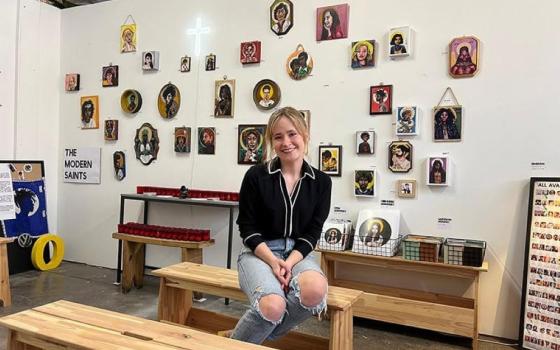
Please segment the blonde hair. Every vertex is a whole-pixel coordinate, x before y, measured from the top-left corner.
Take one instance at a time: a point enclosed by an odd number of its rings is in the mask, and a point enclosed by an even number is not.
[[[292,107],[283,107],[272,114],[269,119],[265,133],[264,146],[263,162],[269,161],[276,155],[273,148],[273,129],[281,118],[284,117],[291,121],[295,127],[296,131],[303,137],[305,148],[304,152],[306,156],[308,152],[309,136],[309,130],[301,112]]]

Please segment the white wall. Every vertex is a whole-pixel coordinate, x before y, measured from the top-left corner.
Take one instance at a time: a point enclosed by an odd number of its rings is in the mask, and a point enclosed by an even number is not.
[[[350,39],[316,43],[314,35],[315,9],[328,3],[314,0],[296,2],[295,25],[287,36],[278,39],[268,28],[268,8],[271,1],[217,1],[169,0],[163,3],[144,0],[117,0],[62,11],[61,44],[61,75],[71,72],[81,73],[81,92],[60,95],[60,147],[102,146],[102,184],[94,185],[59,184],[60,211],[59,231],[67,243],[67,259],[114,268],[117,243],[110,238],[118,222],[119,194],[134,192],[137,184],[224,190],[237,190],[247,166],[236,165],[236,125],[246,123],[266,123],[269,113],[260,112],[251,101],[252,89],[257,81],[267,78],[275,80],[282,89],[282,105],[311,110],[311,163],[317,164],[317,146],[321,141],[344,145],[342,178],[333,178],[333,203],[346,207],[355,221],[359,209],[378,206],[381,199],[394,199],[402,214],[402,232],[473,238],[488,241],[487,257],[491,270],[481,278],[480,333],[516,338],[522,278],[528,184],[529,176],[559,175],[560,167],[556,142],[560,121],[557,115],[559,90],[554,81],[559,72],[555,15],[560,6],[551,0],[541,2],[539,6],[521,2],[472,0],[468,6],[442,6],[441,1],[402,0],[384,3],[350,0]],[[368,115],[368,89],[380,82],[394,85],[394,106],[413,104],[420,107],[423,117],[420,136],[410,138],[415,150],[414,169],[404,176],[388,172],[386,146],[395,138],[391,115],[372,116]],[[224,265],[228,215],[225,210],[156,205],[149,218],[152,223],[210,228],[218,245],[205,251],[206,263]],[[459,143],[434,143],[431,139],[430,113],[447,86],[452,87],[464,109],[463,141]],[[475,34],[482,42],[481,71],[475,78],[455,80],[446,75],[447,46],[452,37]],[[172,131],[174,126],[216,126],[218,133],[216,156],[196,155],[196,145],[188,156],[173,153]],[[119,141],[104,142],[102,130],[80,130],[79,97],[87,95],[100,95],[100,119],[119,118]],[[134,158],[133,143],[135,129],[147,121],[157,128],[161,139],[159,159],[147,168]],[[425,160],[430,154],[449,152],[456,167],[452,187],[435,189],[425,186]],[[229,120],[211,118],[214,81],[226,75],[237,82],[235,119]],[[191,73],[179,73],[179,58],[186,53],[194,57],[194,39],[185,35],[188,28],[194,27],[198,16],[212,31],[202,39],[201,57],[210,52],[217,54],[217,71],[204,72],[201,58],[193,57]],[[391,62],[384,47],[389,27],[411,25],[416,32],[415,56]],[[353,170],[374,165],[379,169],[379,196],[373,200],[356,200],[351,192]],[[373,38],[379,42],[376,68],[353,72],[349,62],[350,41]],[[285,59],[301,42],[316,61],[313,76],[301,81],[292,81],[285,72]],[[161,87],[171,80],[182,92],[182,106],[176,118],[164,121],[157,112],[156,97]],[[119,27],[131,13],[138,25],[139,53],[119,54]],[[374,127],[378,137],[375,156],[366,158],[354,155],[355,131]],[[238,62],[240,41],[262,40],[263,63],[245,68]],[[141,91],[145,104],[136,116],[124,115],[119,106],[120,93],[129,87]],[[395,198],[394,183],[400,178],[416,178],[420,185],[417,199],[403,200]],[[149,247],[148,264],[163,266],[180,260],[178,250]],[[144,74],[140,66],[141,50],[160,50],[160,72]],[[120,80],[118,88],[101,88],[101,67],[112,63],[120,66]],[[123,149],[127,155],[127,179],[117,183],[112,170],[112,152]],[[426,280],[411,277],[396,283],[430,289]],[[126,220],[141,220],[140,207],[130,204]],[[452,217],[452,227],[440,231],[436,224],[437,217]],[[442,288],[468,293],[465,286],[434,281]],[[546,161],[546,170],[532,171],[531,161]],[[359,274],[364,278],[376,280],[376,275]],[[234,257],[241,244],[236,239]],[[61,82],[51,90],[63,90]]]

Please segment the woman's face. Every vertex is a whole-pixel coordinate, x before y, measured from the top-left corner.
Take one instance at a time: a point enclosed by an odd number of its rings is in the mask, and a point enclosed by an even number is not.
[[[274,126],[272,132],[273,144],[273,148],[283,164],[290,163],[303,160],[305,152],[305,141],[303,135],[300,134],[291,120],[286,117],[281,117]]]
[[[150,55],[146,55],[145,58],[145,62],[146,64],[150,64],[152,60],[151,56]]]
[[[447,121],[447,120],[449,116],[447,111],[442,111],[441,115],[441,119],[443,122]]]
[[[363,45],[358,48],[356,56],[359,61],[365,61],[367,58],[368,53],[367,46]]]
[[[112,82],[113,76],[114,75],[110,72],[109,71],[106,75],[106,79],[108,82]]]
[[[125,42],[130,43],[132,42],[133,33],[130,31],[126,31],[125,36],[124,35]]]
[[[258,138],[257,137],[254,133],[251,133],[247,135],[246,141],[248,149],[253,151],[257,149]]]
[[[394,37],[394,41],[395,45],[399,45],[402,44],[402,37],[399,35],[398,35]]]
[[[323,21],[323,26],[328,29],[332,27],[333,22],[333,18],[331,13],[330,11],[326,11],[324,14]]]
[[[276,12],[276,17],[278,21],[284,21],[286,17],[286,12],[284,8],[282,7],[280,7]]]

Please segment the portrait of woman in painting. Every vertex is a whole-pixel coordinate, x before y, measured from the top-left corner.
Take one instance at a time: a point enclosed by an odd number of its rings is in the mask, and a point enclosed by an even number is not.
[[[206,56],[205,70],[208,71],[212,71],[216,69],[216,56],[212,54]]]
[[[215,128],[208,127],[206,128],[200,127],[202,128],[198,128],[198,154],[215,154]]]
[[[158,103],[158,107],[160,114],[163,118],[168,119],[175,117],[180,107],[180,94],[178,88],[171,83],[164,85],[161,90],[159,96]]]
[[[79,74],[66,74],[65,79],[65,91],[77,91],[79,90],[80,76]]]
[[[142,65],[143,70],[154,70],[153,54],[150,52],[145,52],[143,58],[143,67]]]
[[[271,19],[271,28],[274,33],[278,35],[283,35],[288,33],[292,26],[293,12],[293,4],[289,1],[276,1],[272,4],[270,13]]]
[[[392,35],[390,43],[390,55],[402,55],[407,53],[407,47],[406,49],[404,38],[402,33],[397,32]]]
[[[240,61],[242,64],[246,64],[259,63],[261,56],[261,41],[254,41],[252,42],[245,42],[241,43],[241,49],[240,47],[241,54]]]
[[[455,109],[450,107],[442,107],[436,109],[434,115],[434,140],[439,141],[453,140],[458,141],[461,139],[460,126],[458,125],[457,116]]]
[[[183,72],[188,72],[190,71],[191,59],[189,56],[183,56],[185,57],[181,57],[180,66],[180,71]]]
[[[159,151],[159,139],[157,129],[153,128],[150,123],[144,123],[136,132],[134,143],[134,147],[137,159],[144,165],[149,165],[153,160],[157,159],[157,155]]]
[[[136,37],[135,35],[136,25],[132,24],[133,25],[123,25],[121,28],[121,53],[136,52]]]
[[[359,237],[361,241],[365,246],[370,247],[377,247],[385,245],[391,237],[392,229],[390,223],[384,219],[379,217],[372,217],[363,222],[360,226],[359,233]]]
[[[337,9],[341,6],[337,6],[335,7],[330,7],[318,9],[319,16],[317,25],[321,27],[321,34],[317,41],[345,38],[346,35],[342,26],[341,22],[341,18]]]
[[[126,176],[125,156],[124,152],[120,151],[116,151],[115,153],[114,151],[113,157],[115,173],[117,180],[122,181]]]
[[[103,72],[102,70],[103,75],[102,86],[105,87],[109,87],[118,86],[118,66],[106,66],[108,67],[103,67]]]
[[[375,41],[371,40],[365,40],[352,43],[352,59],[351,64],[352,68],[362,68],[374,66],[374,49]]]
[[[174,148],[175,152],[180,153],[190,153],[190,147],[191,129],[186,127],[179,127],[175,128],[175,141]]]
[[[215,108],[214,112],[214,116],[219,117],[233,117],[233,98],[235,82],[234,80],[229,80],[227,81],[217,81],[216,84]]]
[[[325,233],[324,237],[325,241],[329,244],[336,244],[340,242],[342,237],[342,233],[336,228],[329,228]]]
[[[447,183],[446,164],[445,159],[441,158],[430,158],[429,173],[429,184],[439,184],[439,185]]]
[[[111,141],[118,140],[118,120],[105,120],[105,124],[104,133],[105,140]]]
[[[478,54],[479,43],[478,39],[471,37],[460,37],[452,40],[450,44],[450,75],[457,78],[464,77],[471,77],[477,72]]]
[[[266,125],[240,125],[238,130],[239,130],[238,164],[256,164],[262,161],[263,157],[263,136],[265,131]]]

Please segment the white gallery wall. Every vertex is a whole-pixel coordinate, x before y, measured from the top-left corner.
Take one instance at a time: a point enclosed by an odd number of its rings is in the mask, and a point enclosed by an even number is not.
[[[333,179],[332,203],[347,209],[349,217],[355,220],[360,209],[380,206],[381,199],[395,200],[395,207],[402,211],[401,232],[486,240],[490,271],[481,275],[480,333],[516,339],[522,278],[529,177],[560,175],[558,136],[559,89],[555,83],[560,72],[556,17],[560,5],[551,0],[541,2],[539,6],[523,2],[472,0],[468,6],[447,6],[441,1],[402,0],[387,2],[348,0],[350,11],[349,39],[315,42],[315,8],[339,2],[295,1],[295,26],[281,39],[269,29],[268,8],[273,1],[115,0],[61,11],[60,69],[57,81],[43,93],[60,100],[59,129],[43,127],[43,132],[60,140],[44,147],[58,147],[58,170],[61,174],[63,147],[102,147],[101,185],[64,184],[58,175],[58,231],[66,243],[66,259],[109,267],[116,267],[117,242],[111,238],[119,219],[120,193],[134,193],[137,185],[148,185],[237,191],[247,167],[236,163],[237,124],[266,123],[270,113],[258,111],[252,100],[252,88],[261,79],[274,79],[282,89],[281,105],[311,110],[311,133],[310,162],[317,167],[319,142],[343,146],[342,177]],[[414,146],[413,170],[407,174],[392,174],[387,168],[387,144],[396,139],[392,115],[369,116],[369,87],[382,82],[394,86],[393,106],[417,105],[421,112],[420,136],[408,138]],[[217,245],[205,250],[205,262],[222,267],[225,263],[228,218],[226,209],[204,208],[155,204],[151,208],[149,223],[193,227],[210,228]],[[458,143],[433,143],[432,138],[431,111],[447,87],[451,87],[464,108],[463,141]],[[447,45],[453,37],[475,34],[482,42],[480,73],[472,79],[451,79],[447,73]],[[377,282],[388,280],[404,287],[470,293],[467,287],[459,282],[413,275],[390,275],[382,271],[346,270],[340,273]],[[195,136],[190,155],[173,152],[173,129],[180,126],[201,127],[217,127],[216,155],[198,155]],[[106,119],[119,119],[119,141],[103,141],[103,130],[80,130],[80,96],[99,95],[101,124]],[[157,161],[146,167],[135,159],[133,141],[136,129],[148,121],[159,131],[160,147]],[[394,61],[388,59],[386,35],[390,27],[409,25],[416,31],[414,56]],[[426,187],[425,160],[429,155],[447,153],[455,164],[451,188]],[[225,77],[236,80],[235,117],[231,119],[212,118],[214,82]],[[315,60],[313,75],[302,81],[290,80],[285,70],[285,59],[301,43]],[[353,197],[353,170],[373,166],[378,168],[378,196],[370,201]],[[362,39],[377,40],[376,68],[361,70],[350,69],[350,43]],[[160,118],[155,100],[161,87],[170,81],[181,90],[182,102],[178,115],[169,121]],[[119,28],[130,13],[138,26],[138,53],[119,54]],[[364,157],[355,155],[355,131],[373,128],[377,135],[375,156]],[[239,61],[239,42],[261,40],[263,56],[261,64],[243,67]],[[145,104],[135,117],[120,111],[120,94],[131,87],[141,92]],[[148,247],[147,265],[163,266],[180,260],[178,249]],[[419,181],[418,197],[414,199],[396,199],[395,181],[409,177]],[[127,176],[123,182],[116,181],[112,166],[112,153],[123,149],[127,158]],[[101,88],[101,67],[111,64],[119,66],[119,87]],[[147,73],[141,71],[141,51],[160,51],[160,71]],[[210,33],[202,35],[200,57],[195,57],[195,37],[186,35],[199,18]],[[63,92],[63,74],[80,73],[81,91],[69,93]],[[128,203],[124,221],[142,220],[141,205]],[[204,72],[203,59],[207,53],[217,54],[217,71]],[[179,58],[186,54],[193,57],[190,73],[179,73]],[[438,217],[452,218],[451,224],[443,227],[436,225]],[[233,252],[233,263],[242,243],[236,237]],[[533,170],[531,162],[545,162],[544,169]]]

